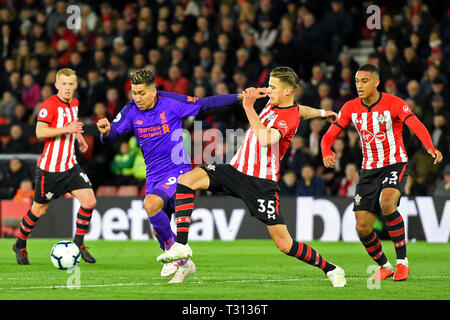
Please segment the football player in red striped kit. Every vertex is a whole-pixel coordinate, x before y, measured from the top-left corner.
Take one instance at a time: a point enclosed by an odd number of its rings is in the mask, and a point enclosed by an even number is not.
[[[41,104],[37,119],[36,132],[37,138],[44,139],[44,145],[43,152],[37,163],[35,183],[35,194],[31,208],[22,219],[19,230],[19,236],[13,246],[17,262],[23,265],[30,264],[26,247],[26,242],[37,222],[46,212],[51,201],[59,196],[69,192],[78,199],[81,205],[77,215],[76,226],[74,241],[80,249],[82,258],[89,263],[96,263],[95,259],[87,250],[84,244],[84,236],[88,228],[93,211],[96,205],[96,199],[90,181],[77,162],[75,154],[75,138],[78,142],[81,153],[87,152],[88,146],[82,135],[83,129],[83,123],[78,120],[79,101],[73,96],[77,86],[77,77],[74,70],[65,67],[57,72],[55,86],[57,90],[57,94],[50,97]]]
[[[330,263],[315,250],[307,244],[294,240],[289,233],[282,214],[279,202],[279,188],[277,182],[279,178],[280,161],[288,148],[297,130],[300,120],[319,117],[326,118],[333,118],[337,116],[334,112],[316,109],[296,104],[294,100],[294,93],[300,82],[299,78],[291,68],[285,67],[277,67],[270,73],[269,84],[268,88],[248,88],[243,93],[243,107],[250,124],[240,147],[229,164],[219,164],[202,166],[180,176],[178,180],[176,195],[176,209],[177,235],[176,242],[171,249],[160,255],[156,260],[163,262],[174,261],[192,256],[192,251],[187,243],[191,217],[194,206],[194,190],[207,190],[213,192],[221,192],[242,199],[248,207],[250,214],[265,224],[271,237],[278,248],[284,253],[319,268],[324,272],[335,287],[342,287],[346,285],[345,273],[343,269]],[[253,110],[256,99],[267,95],[271,99],[259,115]]]
[[[340,111],[338,118],[323,137],[321,144],[323,160],[325,167],[332,168],[336,165],[336,159],[331,147],[334,141],[347,126],[352,123],[356,128],[360,136],[363,155],[363,159],[359,183],[356,188],[356,194],[354,198],[354,207],[356,222],[356,229],[361,241],[369,255],[380,267],[371,280],[383,280],[392,276],[395,281],[407,280],[409,273],[409,267],[406,255],[406,240],[404,222],[402,217],[397,208],[406,183],[408,172],[408,160],[402,138],[403,122],[411,129],[423,144],[427,151],[434,159],[434,164],[438,165],[443,160],[441,152],[434,147],[429,133],[426,128],[409,107],[405,101],[395,96],[376,90],[380,82],[378,69],[369,63],[360,67],[355,77],[355,83],[359,97],[351,100],[344,104]],[[397,258],[395,271],[383,252],[380,240],[372,227],[379,213],[384,215],[388,232],[395,248]]]

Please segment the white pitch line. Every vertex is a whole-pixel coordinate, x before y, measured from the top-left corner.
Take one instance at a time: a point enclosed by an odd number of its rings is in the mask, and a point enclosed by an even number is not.
[[[213,284],[236,283],[256,283],[279,282],[308,281],[315,281],[319,280],[322,281],[329,280],[325,277],[303,277],[301,278],[270,279],[258,279],[214,280],[205,280],[187,281],[186,284]],[[169,283],[167,282],[151,282],[146,283],[126,283],[104,284],[81,285],[79,286],[63,286],[59,285],[53,286],[43,286],[21,287],[0,288],[0,290],[21,290],[44,289],[76,289],[87,288],[110,287],[131,286],[160,285],[164,285]],[[437,275],[435,276],[420,276],[412,277],[412,279],[446,279],[450,278],[450,275]],[[347,277],[347,280],[366,280],[369,278],[363,277]]]

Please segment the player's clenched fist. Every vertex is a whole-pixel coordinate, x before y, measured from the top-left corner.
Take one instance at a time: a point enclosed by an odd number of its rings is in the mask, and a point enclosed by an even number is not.
[[[101,133],[102,135],[107,136],[109,133],[111,127],[110,123],[107,118],[103,118],[103,119],[98,120],[96,124],[98,129]]]

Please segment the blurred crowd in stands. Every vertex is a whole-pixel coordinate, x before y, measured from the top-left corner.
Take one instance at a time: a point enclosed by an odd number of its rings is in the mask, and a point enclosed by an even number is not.
[[[79,117],[84,123],[90,149],[86,154],[77,153],[77,157],[96,189],[104,185],[136,185],[141,192],[145,181],[145,163],[134,138],[129,135],[111,145],[101,145],[95,125],[97,119],[105,117],[112,120],[130,98],[129,72],[139,68],[150,68],[157,76],[157,89],[199,97],[227,93],[237,93],[249,86],[266,86],[271,69],[279,65],[291,66],[302,77],[302,84],[295,94],[298,103],[338,112],[346,101],[355,97],[354,74],[361,63],[371,63],[379,66],[381,78],[380,89],[405,99],[429,130],[435,146],[444,154],[443,166],[435,166],[417,138],[404,125],[404,140],[410,163],[406,195],[450,195],[450,166],[448,161],[450,138],[448,121],[450,112],[450,0],[375,1],[337,0],[143,0],[124,2],[111,2],[35,0],[1,0],[0,5],[0,198],[28,201],[32,196],[36,160],[42,151],[42,142],[35,138],[36,116],[41,103],[55,92],[54,84],[56,71],[64,66],[76,70],[79,82],[76,97],[80,100]],[[325,169],[322,164],[320,141],[330,123],[315,119],[302,122],[289,150],[282,161],[280,185],[282,195],[303,196],[354,196],[362,156],[358,132],[350,126],[333,145],[338,161],[335,169]],[[241,106],[235,105],[214,113],[206,113],[185,120],[185,128],[193,133],[196,120],[201,122],[201,131],[216,128],[223,132],[227,129],[247,129],[248,123]],[[365,23],[374,11],[366,12],[369,5],[377,5],[380,10],[379,29],[369,29]],[[69,27],[67,8],[71,4],[80,9],[81,22],[78,28]],[[373,48],[363,60],[355,55],[363,40]],[[257,102],[256,109],[264,107],[266,100]],[[188,137],[186,147],[191,147]]]

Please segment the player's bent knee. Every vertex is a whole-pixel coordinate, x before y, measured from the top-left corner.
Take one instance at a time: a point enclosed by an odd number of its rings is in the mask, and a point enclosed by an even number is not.
[[[144,208],[146,211],[148,216],[152,216],[156,214],[162,210],[164,206],[164,201],[159,197],[155,195],[150,194],[145,198],[144,203]]]
[[[380,203],[380,207],[382,211],[383,214],[386,215],[390,214],[396,211],[397,207],[393,202],[389,200],[385,200],[381,199]]]
[[[357,223],[356,226],[356,230],[358,234],[360,237],[364,237],[370,234],[372,230],[372,226],[368,225],[370,224],[362,223]]]

